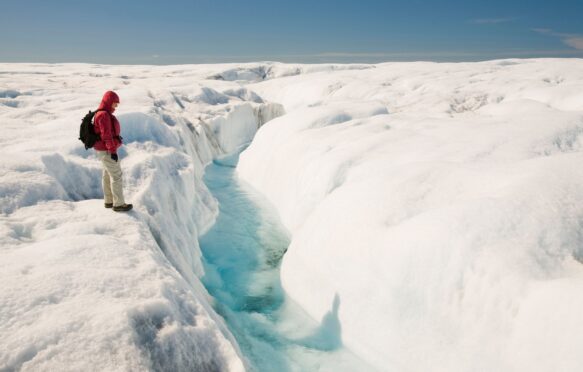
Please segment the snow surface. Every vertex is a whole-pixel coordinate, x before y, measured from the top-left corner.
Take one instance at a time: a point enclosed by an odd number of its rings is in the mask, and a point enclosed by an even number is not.
[[[203,170],[213,159],[232,152],[253,138],[237,167],[238,174],[273,203],[292,240],[282,264],[281,284],[288,295],[325,329],[334,329],[339,341],[358,356],[382,371],[582,371],[583,314],[583,188],[582,151],[583,139],[583,61],[578,59],[495,60],[478,63],[389,63],[374,65],[306,65],[271,63],[163,66],[111,66],[80,64],[0,64],[0,236],[0,370],[161,370],[238,371],[252,368],[224,320],[213,309],[215,302],[200,280],[206,275],[197,238],[211,229],[219,213],[218,204],[203,181]],[[120,215],[103,208],[100,182],[101,166],[92,151],[86,151],[77,139],[79,121],[88,110],[96,108],[104,91],[114,89],[122,99],[117,114],[126,144],[121,153],[126,198],[136,210]],[[292,331],[296,324],[279,325]]]
[[[385,63],[364,70],[315,73],[265,81],[248,86],[263,98],[283,104],[287,113],[262,127],[247,150],[241,154],[238,170],[243,178],[260,191],[273,203],[293,237],[282,266],[282,284],[287,293],[316,319],[329,311],[338,298],[343,344],[383,371],[583,371],[583,298],[583,136],[583,60],[542,59],[493,61],[478,63]]]
[[[232,150],[252,138],[259,125],[282,113],[280,105],[264,102],[239,84],[205,79],[209,75],[230,67],[226,66],[173,67],[28,64],[1,64],[0,69],[0,108],[2,161],[0,165],[0,335],[0,370],[198,370],[203,371],[244,370],[245,362],[233,337],[211,306],[212,300],[200,282],[203,270],[197,236],[213,225],[219,207],[202,181],[204,166],[216,156]],[[121,123],[125,145],[120,152],[127,200],[135,204],[135,211],[119,215],[103,208],[101,185],[101,166],[92,150],[86,151],[77,137],[80,120],[88,110],[96,108],[104,91],[116,90],[122,99],[116,113]]]

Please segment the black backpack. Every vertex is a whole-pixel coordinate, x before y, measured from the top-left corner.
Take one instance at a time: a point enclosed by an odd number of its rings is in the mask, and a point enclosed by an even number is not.
[[[79,138],[83,143],[86,150],[93,147],[95,143],[101,139],[99,134],[95,133],[94,127],[93,120],[94,115],[99,111],[107,111],[105,110],[98,110],[94,111],[89,111],[82,120],[80,127]],[[114,124],[112,118],[112,126],[115,134]]]

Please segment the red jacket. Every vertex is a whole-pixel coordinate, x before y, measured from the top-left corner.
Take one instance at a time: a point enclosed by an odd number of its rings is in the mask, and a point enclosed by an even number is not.
[[[116,153],[118,148],[123,144],[120,135],[120,124],[113,114],[115,110],[111,105],[116,102],[119,103],[119,97],[114,91],[107,91],[104,95],[98,109],[106,111],[98,111],[94,117],[94,124],[95,132],[100,135],[101,139],[94,144],[95,150],[106,151],[111,154]]]

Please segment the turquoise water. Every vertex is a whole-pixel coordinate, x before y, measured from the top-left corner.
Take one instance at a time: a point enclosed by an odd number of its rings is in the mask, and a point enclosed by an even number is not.
[[[370,370],[341,345],[341,325],[338,319],[338,313],[341,302],[338,296],[332,301],[330,311],[319,321],[312,319],[286,296],[281,286],[279,267],[290,242],[289,235],[281,223],[275,210],[260,194],[238,179],[236,169],[239,152],[214,161],[205,169],[204,182],[219,203],[219,214],[215,225],[199,239],[205,268],[204,285],[216,301],[214,305],[218,313],[224,317],[248,362],[250,370],[260,372]]]

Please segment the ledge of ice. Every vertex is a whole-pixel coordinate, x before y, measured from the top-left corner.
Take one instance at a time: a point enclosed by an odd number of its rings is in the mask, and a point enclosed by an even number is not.
[[[233,336],[211,305],[213,301],[199,280],[204,273],[197,237],[213,226],[219,207],[201,179],[205,164],[253,139],[241,156],[237,173],[273,202],[293,239],[281,266],[284,290],[316,320],[334,312],[340,342],[380,370],[417,371],[471,371],[480,370],[579,371],[583,366],[579,345],[583,343],[582,265],[583,175],[581,168],[583,137],[583,66],[581,60],[540,59],[447,64],[421,62],[368,65],[310,65],[266,63],[176,66],[112,66],[77,64],[0,64],[0,142],[3,152],[0,173],[0,370],[157,370],[243,370],[248,366]],[[126,144],[121,154],[127,199],[137,207],[131,214],[116,214],[102,207],[99,162],[91,151],[85,151],[76,137],[81,116],[98,105],[99,94],[111,88],[119,93],[123,102],[118,111]]]
[[[197,237],[212,225],[218,212],[218,205],[202,181],[203,169],[215,156],[226,153],[251,140],[259,125],[283,113],[280,105],[264,101],[238,84],[223,82],[202,82],[202,76],[184,85],[185,76],[165,79],[166,68],[71,65],[6,65],[1,65],[0,85],[10,87],[0,93],[0,115],[3,127],[2,141],[4,160],[0,166],[0,277],[3,283],[0,292],[0,370],[84,370],[96,368],[103,370],[245,370],[245,362],[234,339],[222,320],[211,307],[212,300],[200,282],[203,271]],[[101,189],[101,167],[92,150],[86,152],[77,138],[80,117],[99,103],[99,94],[108,89],[115,89],[123,100],[117,114],[121,123],[125,146],[120,150],[127,201],[135,203],[135,210],[127,214],[118,214],[104,208]]]
[[[408,371],[575,371],[583,368],[583,358],[577,347],[583,343],[583,301],[580,294],[583,289],[583,167],[583,64],[582,60],[517,60],[448,64],[424,63],[385,63],[368,70],[326,72],[269,80],[248,86],[264,98],[284,104],[287,114],[263,126],[239,160],[239,175],[269,198],[294,236],[282,265],[282,284],[288,293],[317,320],[327,313],[338,298],[343,343],[381,370]]]

